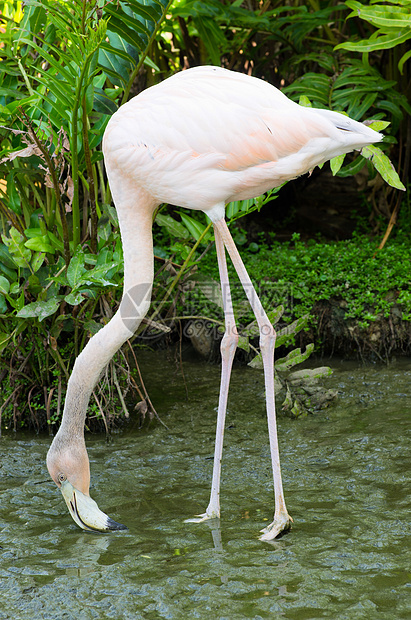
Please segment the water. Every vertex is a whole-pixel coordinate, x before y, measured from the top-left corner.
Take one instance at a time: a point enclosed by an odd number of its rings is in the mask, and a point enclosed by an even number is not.
[[[296,421],[279,417],[279,434],[286,502],[295,523],[291,533],[269,544],[258,541],[258,531],[273,519],[273,504],[262,375],[246,367],[234,370],[226,434],[222,482],[222,518],[220,524],[183,524],[183,519],[204,511],[209,500],[219,368],[200,363],[185,363],[185,373],[190,399],[186,400],[184,384],[176,364],[163,352],[139,355],[150,394],[171,432],[156,424],[142,432],[133,427],[115,436],[109,445],[100,435],[87,438],[92,472],[91,495],[112,518],[128,525],[129,531],[104,534],[82,533],[71,519],[61,496],[48,477],[44,459],[50,439],[24,435],[7,435],[1,439],[0,514],[0,619],[180,619],[193,618],[222,620],[280,618],[304,620],[317,618],[390,620],[411,617],[411,580],[409,472],[410,387],[411,363],[403,360],[388,367],[334,363],[335,373],[327,385],[340,390],[339,402],[324,412]],[[159,377],[159,367],[168,373]]]

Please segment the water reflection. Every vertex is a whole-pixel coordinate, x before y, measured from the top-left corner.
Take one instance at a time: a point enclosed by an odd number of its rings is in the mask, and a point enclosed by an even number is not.
[[[199,524],[183,524],[184,519],[202,511],[208,500],[211,477],[219,368],[195,363],[185,369],[190,401],[185,400],[183,384],[170,361],[170,373],[156,378],[156,371],[164,366],[164,353],[140,356],[150,394],[171,430],[156,425],[141,432],[130,429],[116,436],[108,446],[102,437],[89,437],[88,442],[92,473],[92,496],[111,517],[127,524],[129,531],[95,535],[82,532],[71,521],[60,495],[48,477],[44,461],[50,439],[7,435],[0,444],[0,618],[141,618],[148,620],[162,618],[291,618],[394,619],[411,617],[409,460],[410,398],[411,363],[404,361],[388,367],[339,365],[329,385],[341,391],[336,407],[304,420],[279,419],[279,434],[286,499],[295,522],[291,533],[269,544],[258,541],[259,530],[271,520],[274,508],[262,376],[248,368],[235,368],[230,396],[222,477],[222,519]]]

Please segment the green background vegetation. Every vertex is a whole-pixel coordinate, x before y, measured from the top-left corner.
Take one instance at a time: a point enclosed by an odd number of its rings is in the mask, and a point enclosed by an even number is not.
[[[410,70],[411,6],[404,0],[336,3],[332,1],[291,2],[166,0],[86,1],[31,0],[24,2],[0,1],[0,233],[0,378],[2,389],[0,416],[15,427],[27,421],[39,429],[43,412],[50,424],[59,419],[66,381],[73,363],[88,337],[108,321],[120,301],[122,288],[122,252],[117,221],[102,163],[101,140],[110,115],[125,101],[151,85],[188,66],[214,64],[256,75],[282,88],[287,95],[303,104],[342,110],[359,121],[368,117],[381,122],[386,136],[381,152],[373,150],[332,162],[332,172],[348,180],[366,170],[368,182],[364,197],[374,222],[373,229],[365,224],[351,240],[327,243],[290,235],[289,241],[279,244],[273,230],[258,241],[249,239],[242,228],[255,210],[274,208],[277,191],[267,197],[229,205],[227,215],[253,279],[267,290],[285,284],[286,298],[274,300],[285,307],[282,323],[287,324],[310,313],[317,300],[334,298],[342,302],[346,316],[364,328],[380,314],[387,316],[395,305],[404,322],[411,318],[411,295],[408,282],[410,216],[408,202],[401,209],[401,225],[393,230],[404,194],[398,190],[409,178],[410,144]],[[195,312],[222,321],[219,305],[202,296],[201,280],[216,277],[209,224],[204,216],[161,207],[154,226],[158,270],[151,318],[174,328],[180,324],[175,317],[185,315],[191,287]],[[139,389],[128,367],[133,360],[131,350],[117,354],[91,408],[91,416],[103,417],[107,428],[116,412],[108,406],[116,392],[122,404],[128,388]],[[240,319],[246,326],[251,319],[245,310]],[[391,157],[399,178],[385,156]],[[273,205],[263,206],[271,197]]]

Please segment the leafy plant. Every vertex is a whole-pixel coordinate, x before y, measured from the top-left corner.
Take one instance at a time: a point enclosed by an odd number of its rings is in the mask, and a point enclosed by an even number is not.
[[[82,349],[86,335],[101,326],[94,318],[111,316],[111,307],[120,296],[122,272],[122,253],[117,220],[103,173],[100,145],[105,126],[120,102],[127,97],[134,80],[144,63],[154,66],[148,57],[150,47],[171,2],[166,0],[110,2],[78,0],[69,3],[56,0],[29,0],[23,5],[18,2],[0,2],[0,18],[4,33],[0,56],[0,171],[5,181],[0,184],[0,258],[0,341],[2,374],[9,410],[35,389],[51,394],[56,369],[66,377],[74,355]]]
[[[274,282],[282,298],[287,299],[284,318],[288,323],[311,313],[316,304],[332,300],[340,302],[345,319],[358,322],[365,328],[380,316],[388,318],[396,305],[403,321],[408,321],[410,316],[408,255],[409,251],[409,220],[408,225],[383,252],[375,254],[376,242],[365,235],[357,235],[345,241],[325,242],[310,240],[304,242],[297,233],[290,242],[271,240],[269,246],[264,242],[260,243],[258,253],[247,254],[247,265],[250,276],[255,282],[259,282],[259,293],[263,303],[278,302],[271,287]],[[203,262],[203,269],[207,277],[215,278],[217,274],[214,264],[208,257]],[[247,323],[252,316],[248,313],[241,319]],[[310,318],[309,326],[315,327],[315,322]]]
[[[326,407],[336,398],[337,394],[335,390],[325,389],[322,385],[318,385],[319,381],[332,374],[331,368],[323,367],[306,370],[299,370],[290,372],[294,367],[306,361],[314,350],[314,344],[307,345],[303,353],[300,348],[292,349],[285,357],[275,360],[275,372],[276,394],[281,393],[281,389],[285,391],[285,398],[282,404],[282,411],[290,417],[299,417]],[[298,333],[307,327],[309,319],[309,314],[299,319],[277,331],[276,348],[293,344]],[[270,319],[274,325],[279,322],[285,309],[281,306],[271,313]],[[263,369],[262,356],[260,352],[248,363],[252,368]],[[245,331],[248,337],[258,335],[254,321],[251,330],[249,325]]]
[[[348,0],[344,3],[353,11],[347,17],[356,17],[364,20],[376,28],[369,38],[358,41],[349,41],[339,44],[335,49],[344,49],[359,52],[364,54],[366,62],[369,63],[369,54],[372,52],[396,48],[411,39],[411,8],[408,3],[401,0],[390,0],[382,4],[377,4],[380,0],[371,0],[369,5],[365,5],[355,0]],[[399,73],[403,73],[404,65],[411,57],[411,49],[402,54],[398,62]]]
[[[402,102],[389,101],[382,106],[393,115],[396,121],[394,133],[399,132],[400,155],[399,160],[402,164],[401,177],[405,183],[409,176],[411,147],[406,137],[409,133],[411,108],[410,104],[411,84],[406,64],[410,57],[411,53],[405,46],[406,42],[410,39],[411,9],[406,1],[398,0],[389,0],[378,5],[376,0],[371,0],[370,6],[363,5],[355,1],[347,1],[346,6],[354,10],[347,17],[363,20],[371,25],[371,33],[368,39],[364,38],[363,32],[360,40],[356,37],[337,45],[336,49],[349,50],[362,53],[362,59],[364,67],[371,71],[371,62],[375,62],[376,54],[379,54],[379,67],[382,74],[394,80],[402,91]],[[401,198],[393,194],[391,198],[391,214],[386,231],[378,249],[383,248],[397,220],[401,204]],[[406,111],[406,121],[398,112]]]
[[[109,318],[120,297],[122,270],[118,224],[102,166],[101,141],[108,118],[129,96],[156,81],[158,70],[166,74],[190,65],[211,62],[263,77],[283,88],[288,84],[290,95],[298,99],[303,89],[315,104],[345,110],[360,120],[364,115],[392,120],[387,147],[402,139],[404,112],[410,112],[407,96],[398,91],[398,74],[385,71],[381,54],[394,53],[396,61],[387,64],[401,68],[403,84],[407,79],[407,51],[399,53],[398,46],[367,52],[362,61],[347,54],[341,43],[360,42],[360,22],[376,40],[387,35],[386,26],[360,19],[378,12],[378,5],[345,23],[346,6],[330,2],[299,2],[283,5],[276,0],[265,2],[214,1],[203,3],[192,0],[74,0],[70,3],[59,0],[0,0],[0,26],[3,34],[0,50],[0,197],[0,347],[2,354],[0,368],[9,409],[18,423],[17,402],[25,400],[32,412],[43,397],[48,413],[57,392],[61,401],[61,372],[66,376],[74,355],[82,348],[85,336]],[[211,243],[210,224],[202,214],[172,217],[164,209],[157,215],[156,252],[163,261],[151,319],[152,325],[160,318],[173,320],[176,306],[186,293],[192,275]],[[341,160],[332,163],[334,173],[352,175],[369,160],[385,174],[389,167],[379,152],[372,149],[344,167]],[[276,194],[230,205],[227,211],[230,222],[259,208]],[[409,10],[398,0],[395,4],[397,16]],[[236,242],[245,244],[245,236],[235,229]]]

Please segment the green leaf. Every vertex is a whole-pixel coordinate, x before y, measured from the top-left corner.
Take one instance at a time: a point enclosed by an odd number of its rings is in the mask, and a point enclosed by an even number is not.
[[[210,57],[212,64],[219,66],[220,64],[220,54],[219,47],[225,43],[224,36],[218,25],[211,19],[205,18],[195,19],[195,23],[201,40],[204,44]]]
[[[117,286],[117,283],[111,281],[106,278],[107,273],[112,269],[119,266],[116,262],[112,262],[98,265],[91,270],[85,270],[83,274],[77,281],[76,288],[83,284],[97,283],[101,286]]]
[[[276,308],[272,310],[267,312],[267,315],[269,320],[274,327],[278,322],[282,316],[284,312],[284,307],[285,306],[281,305]]]
[[[303,415],[307,415],[307,411],[306,409],[301,402],[297,399],[295,399],[293,405],[291,409],[291,412],[295,418],[301,417]]]
[[[294,385],[294,386],[304,384],[312,384],[318,382],[319,380],[329,376],[333,373],[332,369],[328,367],[320,367],[313,369],[308,369],[298,370],[291,373],[287,376],[287,381]]]
[[[276,348],[286,343],[293,339],[296,334],[307,326],[310,316],[307,314],[302,317],[296,320],[282,329],[277,332],[276,343]]]
[[[158,213],[154,221],[160,226],[165,227],[170,235],[179,238],[188,239],[190,235],[186,227],[179,222],[176,221],[173,217],[169,215],[165,215]]]
[[[291,96],[303,95],[313,101],[317,106],[329,108],[330,91],[332,84],[331,79],[325,75],[317,73],[309,72],[302,77],[298,79],[290,85],[284,88],[282,92]]]
[[[49,240],[47,235],[43,235],[41,236],[37,236],[29,239],[23,244],[28,248],[32,250],[41,252],[55,254],[55,248],[49,244]]]
[[[55,77],[51,73],[40,69],[38,73],[44,77],[37,75],[36,80],[45,87],[45,95],[40,95],[45,102],[51,105],[52,104],[59,106],[58,109],[61,114],[72,107],[73,103],[72,90],[72,83],[68,84],[63,81],[60,76]],[[52,99],[50,95],[52,93],[55,99]],[[69,117],[66,113],[65,117]]]
[[[362,148],[361,155],[370,160],[385,181],[391,186],[397,189],[405,191],[405,188],[387,155],[384,154],[381,149],[373,145]]]
[[[286,357],[279,360],[275,363],[275,370],[280,372],[284,372],[288,370],[294,366],[306,360],[311,354],[314,349],[314,344],[308,344],[305,351],[306,352],[302,353],[300,348],[298,348],[289,353]]]
[[[262,354],[260,353],[254,357],[248,364],[251,368],[253,368],[261,370],[263,369],[263,365]]]
[[[69,284],[71,288],[75,288],[80,281],[82,276],[86,271],[84,264],[84,253],[79,246],[71,260],[67,270],[67,279]]]
[[[184,213],[180,212],[180,216],[185,226],[189,232],[194,238],[197,241],[201,236],[204,232],[207,227],[207,225],[202,224],[193,218],[189,216]],[[211,233],[206,236],[205,242],[211,237]]]
[[[51,299],[47,301],[37,301],[24,306],[17,314],[16,316],[20,318],[38,318],[39,322],[50,316],[56,312],[59,306],[59,300],[55,299]]]
[[[11,337],[11,335],[5,332],[0,332],[0,351],[4,349],[7,345]]]
[[[16,270],[15,269],[11,269],[9,268],[1,262],[1,258],[0,260],[0,268],[2,272],[6,275],[9,280],[13,282],[17,280],[18,275]]]
[[[35,103],[34,106],[40,113],[44,113],[44,107],[46,106],[52,108],[54,115],[50,114],[52,118],[55,125],[61,123],[60,119],[64,119],[66,121],[70,121],[69,108],[65,108],[60,104],[58,102],[58,95],[54,95],[57,101],[52,98],[52,96],[48,96],[44,95],[42,102],[39,98]],[[47,83],[50,88],[50,94],[53,90],[53,81],[51,80]],[[72,102],[69,106],[72,107]]]
[[[377,5],[370,6],[353,0],[347,0],[345,4],[354,11],[348,15],[348,18],[353,17],[359,17],[372,24],[372,25],[385,31],[398,28],[403,28],[408,25],[411,26],[411,13],[407,12],[407,8],[397,7],[393,6]]]
[[[116,33],[108,32],[109,43],[105,42],[100,46],[98,59],[99,63],[110,76],[114,84],[119,85],[121,79],[123,84],[127,84],[131,71],[134,69],[138,55],[133,53],[131,54],[126,50],[130,50],[130,46]]]
[[[72,292],[64,297],[64,300],[69,304],[73,306],[74,306],[78,305],[84,301],[84,297],[81,292]]]
[[[402,76],[403,74],[403,68],[406,61],[410,58],[411,58],[411,50],[410,50],[403,55],[398,63],[398,68],[401,74]]]
[[[91,319],[84,324],[84,331],[92,336],[93,335],[99,332],[103,327],[102,323],[97,323],[95,320]]]
[[[35,253],[32,259],[31,264],[32,269],[35,274],[40,268],[43,264],[45,259],[45,253],[44,253],[40,251]]]
[[[249,214],[256,210],[260,211],[260,210],[264,205],[278,197],[277,195],[284,184],[274,188],[266,193],[255,198],[231,202],[226,205],[226,216],[229,224],[239,218]]]
[[[367,111],[371,108],[378,96],[378,92],[373,92],[371,93],[367,93],[362,99],[361,96],[353,98],[350,102],[347,110],[347,114],[356,120],[359,120],[369,112]]]
[[[403,30],[390,32],[389,34],[380,36],[375,39],[362,40],[357,42],[346,42],[338,45],[333,49],[345,49],[351,51],[356,51],[362,53],[368,53],[373,51],[390,49],[399,45],[410,39],[411,39],[411,30],[408,28]]]
[[[312,107],[312,104],[310,100],[306,95],[302,94],[299,99],[299,105],[303,106],[304,107]]]
[[[247,353],[249,353],[250,349],[250,347],[249,338],[244,336],[239,336],[237,347],[243,350]]]
[[[106,5],[106,13],[110,14],[110,30],[115,32],[130,45],[134,48],[139,43],[138,47],[141,49],[145,46],[145,42],[143,43],[141,39],[142,34],[145,40],[149,40],[150,32],[144,24],[136,18],[127,15],[124,11],[119,14],[117,6],[113,5]]]
[[[339,170],[337,174],[340,177],[345,177],[352,176],[356,174],[365,166],[366,160],[361,156],[359,156],[351,162]]]
[[[0,275],[0,293],[4,295],[6,295],[8,294],[10,289],[10,284],[6,277]]]
[[[286,357],[282,358],[275,363],[275,371],[281,372],[285,372],[294,366],[306,360],[311,354],[314,349],[314,344],[308,344],[305,351],[306,352],[302,353],[300,347],[290,352]],[[260,352],[248,365],[253,368],[259,369],[263,369],[263,364],[262,355]]]
[[[25,241],[24,237],[16,228],[12,227],[9,231],[9,237],[6,237],[3,233],[2,239],[5,244],[8,248],[9,252],[13,258],[16,265],[23,268],[28,268],[31,257],[31,251],[23,245]]]
[[[133,12],[139,15],[147,21],[155,22],[159,20],[161,16],[161,11],[163,6],[166,2],[158,2],[156,1],[150,4],[149,3],[145,3],[140,0],[128,0],[128,3]]]
[[[403,113],[398,105],[393,101],[384,100],[380,102],[378,106],[380,109],[387,110],[391,115],[395,117],[399,120],[402,120],[403,116]],[[403,104],[401,103],[402,107],[411,115],[411,107],[407,103]]]
[[[282,404],[282,408],[284,411],[291,410],[293,403],[293,399],[289,385],[287,385],[286,396]]]
[[[7,245],[0,244],[0,263],[2,267],[5,266],[9,268],[9,269],[13,269],[17,266],[16,265],[14,261],[10,255],[6,246]]]
[[[367,124],[368,127],[374,130],[379,132],[382,131],[387,128],[390,124],[390,122],[386,121],[379,120],[375,120],[368,123]]]
[[[338,173],[341,168],[345,158],[345,154],[344,154],[337,156],[330,160],[330,165],[332,173],[334,176]]]
[[[158,72],[160,72],[160,69],[157,64],[155,64],[147,55],[144,59],[143,63],[147,66],[152,69],[157,73]]]
[[[49,240],[58,251],[62,254],[63,254],[64,250],[64,246],[63,242],[58,239],[55,234],[49,231],[48,230],[47,235]]]

